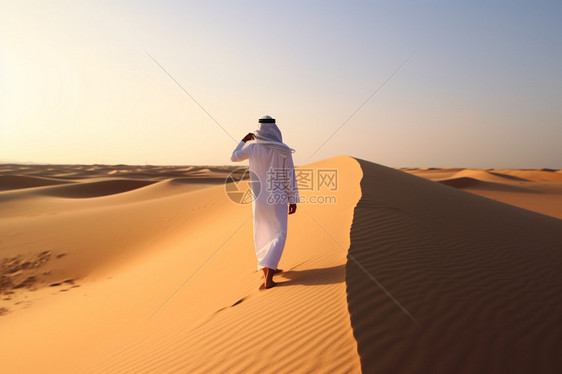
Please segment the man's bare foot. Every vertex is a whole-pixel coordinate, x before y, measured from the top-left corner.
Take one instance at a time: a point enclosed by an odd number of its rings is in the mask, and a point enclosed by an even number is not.
[[[265,280],[262,286],[262,288],[268,289],[274,287],[277,283],[273,281],[273,276],[276,272],[275,270],[268,268],[264,268],[263,271],[264,269]]]
[[[269,284],[266,280],[262,286],[262,288],[267,289],[271,288],[277,285],[277,283],[272,280],[271,281],[270,279]]]

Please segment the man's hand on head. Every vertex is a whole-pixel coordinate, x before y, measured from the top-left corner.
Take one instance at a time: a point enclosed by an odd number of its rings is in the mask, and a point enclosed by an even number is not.
[[[244,142],[246,142],[250,140],[255,140],[255,135],[253,133],[249,133],[241,140]]]
[[[297,204],[290,204],[289,207],[289,213],[287,214],[292,214],[296,212],[297,208]]]

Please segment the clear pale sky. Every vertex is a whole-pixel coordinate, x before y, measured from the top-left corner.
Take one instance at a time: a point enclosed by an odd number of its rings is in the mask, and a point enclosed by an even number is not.
[[[394,167],[411,166],[430,167],[562,168],[562,1],[452,1],[80,1],[0,1],[0,162],[166,164],[227,164],[235,142],[148,56],[147,51],[237,140],[257,128],[257,119],[266,113],[276,118],[286,143],[298,151],[293,155],[297,165],[345,154]],[[413,56],[316,154],[312,154],[408,57]]]

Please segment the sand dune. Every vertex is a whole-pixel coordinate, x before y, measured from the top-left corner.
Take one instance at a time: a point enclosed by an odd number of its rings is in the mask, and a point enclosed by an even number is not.
[[[128,179],[118,179],[114,180],[111,180],[72,184],[63,186],[58,186],[54,188],[42,189],[40,193],[48,196],[52,196],[68,198],[87,198],[111,195],[126,192],[152,184],[155,181],[148,181]]]
[[[129,165],[29,165],[5,164],[0,166],[0,173],[5,174],[13,174],[25,176],[35,176],[67,180],[67,179],[80,181],[91,178],[103,178],[109,176],[121,177],[131,179],[155,179],[160,180],[181,177],[185,177],[191,174],[204,174],[208,177],[215,176],[223,176],[238,168],[238,166],[219,166],[209,167],[187,166],[171,166]],[[201,172],[204,168],[205,172]]]
[[[21,270],[5,297],[7,311],[0,321],[4,338],[0,343],[4,367],[10,372],[150,372],[314,371],[320,367],[328,371],[358,372],[359,360],[347,309],[345,285],[345,266],[353,209],[360,196],[361,168],[352,158],[342,157],[324,161],[310,166],[339,169],[341,184],[335,193],[338,205],[301,205],[297,213],[291,217],[287,248],[281,263],[286,272],[278,277],[279,287],[263,292],[258,289],[262,275],[257,273],[252,244],[251,206],[238,206],[227,199],[223,185],[169,194],[170,189],[183,188],[189,184],[164,181],[116,195],[78,199],[66,199],[34,195],[33,199],[43,201],[43,212],[56,207],[58,214],[52,216],[42,215],[1,220],[0,232],[11,238],[2,249],[14,249],[8,256]],[[22,269],[20,264],[33,256],[38,247],[49,251],[45,260],[32,269]],[[13,288],[33,275],[33,285]],[[21,360],[31,354],[35,360]],[[27,243],[22,237],[34,237]]]
[[[512,192],[534,192],[533,190],[522,187],[500,183],[494,182],[485,181],[477,178],[465,177],[457,177],[454,178],[439,180],[439,183],[453,187],[466,189],[464,188],[487,190],[492,190]]]
[[[562,176],[560,175],[560,171],[555,172],[553,169],[540,169],[538,170],[498,170],[510,175],[532,181],[538,182],[545,181],[558,182],[562,182]]]
[[[339,182],[337,190],[301,191],[303,196],[335,196],[336,204],[300,204],[296,214],[290,216],[287,246],[280,265],[285,271],[276,277],[280,286],[260,292],[261,274],[257,272],[252,240],[251,206],[231,203],[221,182],[235,167],[160,167],[120,165],[48,165],[1,165],[7,174],[46,179],[67,176],[69,184],[25,186],[0,192],[0,291],[2,298],[0,313],[2,373],[82,373],[281,372],[498,373],[559,372],[562,334],[559,318],[562,301],[560,240],[561,220],[475,195],[492,193],[515,202],[519,198],[535,210],[557,210],[559,173],[547,170],[527,171],[460,169],[407,169],[407,173],[343,155],[306,166],[302,169],[337,169]]]
[[[527,181],[527,179],[508,174],[490,170],[474,169],[465,169],[456,173],[452,178],[459,178],[466,177],[484,181],[492,182],[496,182],[500,183],[508,181]]]
[[[418,176],[489,198],[554,217],[562,218],[562,179],[560,173],[551,169],[529,170],[501,169],[438,169],[428,170],[409,168],[403,170],[411,174]]]
[[[431,180],[441,180],[449,178],[453,178],[456,174],[464,170],[464,168],[445,168],[441,169],[437,168],[403,168],[399,169],[414,175],[418,175]]]
[[[382,166],[359,160],[364,174],[361,184],[363,195],[355,211],[351,234],[350,252],[396,300],[395,302],[351,260],[347,265],[348,298],[352,324],[365,372],[428,373],[527,373],[531,372],[552,373],[560,370],[559,352],[561,347],[562,327],[559,322],[562,299],[562,285],[560,275],[562,260],[559,234],[562,230],[562,221],[443,186]]]
[[[50,178],[32,176],[20,175],[0,175],[0,191],[7,190],[21,189],[42,186],[47,186],[63,184],[69,182]]]

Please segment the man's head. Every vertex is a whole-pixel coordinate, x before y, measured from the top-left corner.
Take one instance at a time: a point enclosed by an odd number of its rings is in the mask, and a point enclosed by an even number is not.
[[[265,115],[259,119],[259,123],[275,123],[275,119],[268,115]]]
[[[289,147],[285,144],[283,144],[283,140],[281,132],[275,122],[275,119],[270,116],[266,115],[259,119],[259,129],[254,131],[254,137],[257,142],[261,143],[265,146],[273,149],[284,157],[291,155],[295,150]]]
[[[266,115],[259,119],[259,129],[255,130],[255,135],[257,140],[268,141],[274,141],[282,143],[282,135],[280,130],[275,123],[275,119],[270,116]]]

